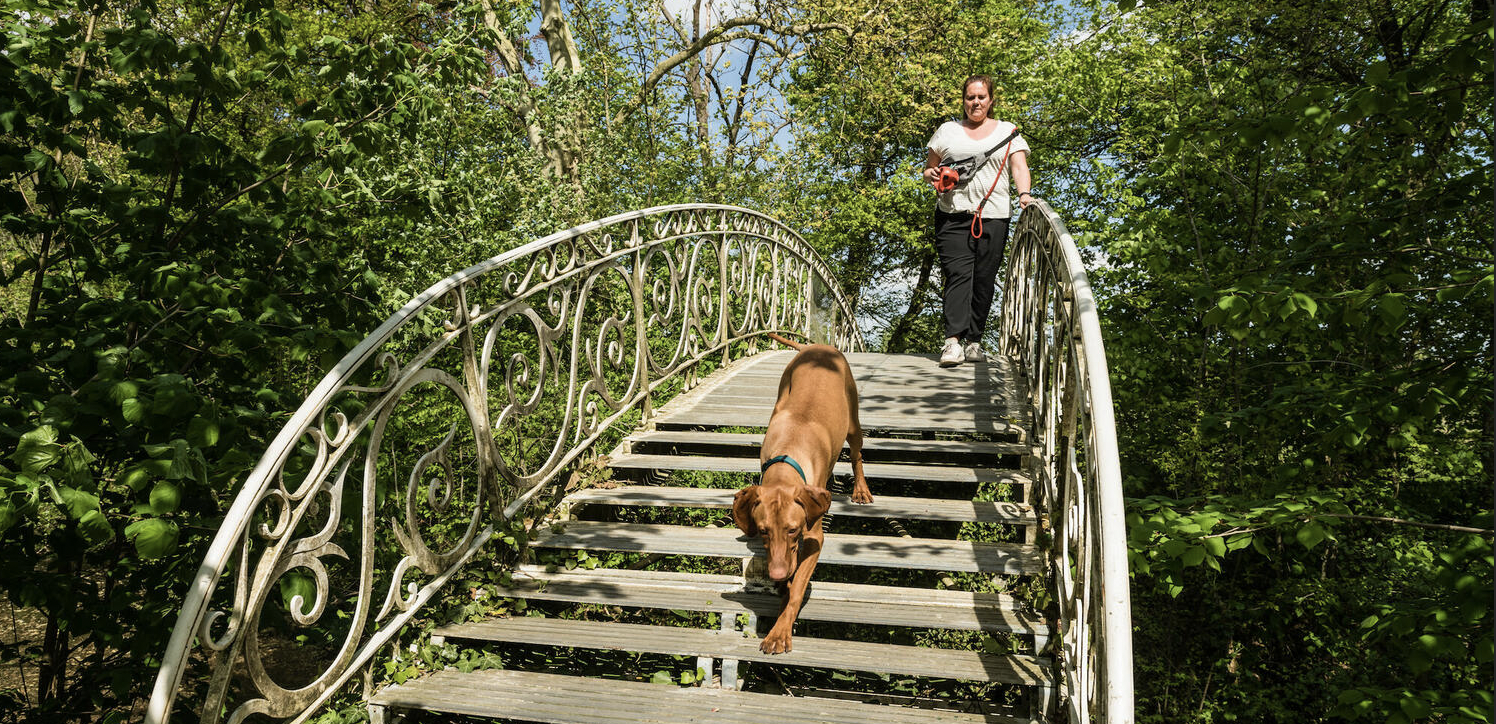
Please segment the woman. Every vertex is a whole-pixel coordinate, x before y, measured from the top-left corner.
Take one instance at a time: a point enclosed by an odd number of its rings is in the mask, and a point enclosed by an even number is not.
[[[930,139],[923,179],[933,185],[939,180],[941,160],[954,160],[983,155],[1005,139],[1009,139],[954,189],[938,194],[933,228],[942,265],[945,339],[940,356],[941,367],[984,360],[981,341],[994,297],[996,275],[1001,271],[1011,214],[1009,176],[1018,192],[1019,202],[1024,209],[1032,202],[1030,175],[1026,160],[1028,145],[1014,125],[988,116],[993,102],[991,78],[975,74],[963,83],[963,120],[943,123]]]

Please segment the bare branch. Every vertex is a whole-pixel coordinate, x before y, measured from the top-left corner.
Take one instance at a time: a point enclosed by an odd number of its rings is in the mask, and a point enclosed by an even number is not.
[[[1485,535],[1489,536],[1496,534],[1496,530],[1490,529],[1446,524],[1428,523],[1390,517],[1347,514],[1325,513],[1320,516],[1362,521],[1390,523],[1428,529]]]
[[[678,19],[671,13],[663,0],[659,0],[657,4],[661,15],[676,33],[682,43],[690,43],[690,38],[684,27],[680,23]]]
[[[852,35],[852,27],[839,23],[819,23],[788,26],[778,26],[760,17],[742,17],[727,20],[709,30],[682,50],[658,63],[646,78],[640,89],[639,95],[624,106],[612,120],[612,124],[619,124],[640,107],[662,78],[677,66],[690,60],[708,48],[742,39],[754,39],[765,43],[781,56],[789,53],[764,33],[771,33],[781,36],[801,37],[834,30]],[[761,32],[738,29],[749,27],[758,28]]]

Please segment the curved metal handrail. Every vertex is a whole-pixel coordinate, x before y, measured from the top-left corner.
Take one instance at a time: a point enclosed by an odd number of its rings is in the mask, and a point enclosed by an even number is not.
[[[1059,217],[1043,200],[1035,200],[1015,225],[1001,313],[1001,349],[1015,361],[1026,379],[1030,403],[1034,409],[1038,459],[1036,508],[1044,514],[1050,531],[1049,553],[1061,629],[1057,661],[1060,671],[1060,698],[1069,711],[1069,721],[1129,724],[1134,721],[1130,603],[1123,495],[1112,401],[1097,308],[1078,249]]]
[[[148,724],[167,722],[189,663],[209,668],[200,721],[236,723],[253,714],[302,722],[349,682],[445,583],[536,494],[587,451],[603,432],[637,407],[648,418],[654,392],[677,378],[692,386],[698,362],[745,339],[751,352],[761,331],[781,331],[859,351],[864,343],[831,272],[799,235],[767,216],[734,206],[673,205],[626,213],[560,232],[474,265],[435,284],[401,308],[331,369],[271,443],[236,497],[184,600],[147,709]],[[287,685],[266,669],[261,631],[268,611],[287,630],[346,621],[346,632],[332,635],[328,667],[310,681]],[[334,577],[356,579],[353,585],[334,589]]]

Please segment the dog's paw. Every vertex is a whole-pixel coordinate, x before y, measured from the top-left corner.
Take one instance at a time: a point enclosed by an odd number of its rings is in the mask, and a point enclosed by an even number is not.
[[[760,649],[763,653],[771,654],[777,654],[786,653],[792,650],[792,638],[790,634],[786,633],[780,633],[772,630],[761,642]]]
[[[851,502],[858,504],[869,504],[875,500],[870,492],[866,487],[860,487],[853,490],[851,497]]]

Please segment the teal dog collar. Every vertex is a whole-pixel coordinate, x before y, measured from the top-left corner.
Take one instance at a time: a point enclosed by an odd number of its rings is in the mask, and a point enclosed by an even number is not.
[[[764,462],[761,467],[761,472],[766,471],[770,466],[781,462],[786,463],[796,470],[804,482],[808,483],[808,481],[802,467],[792,458],[787,455],[778,455]]]

